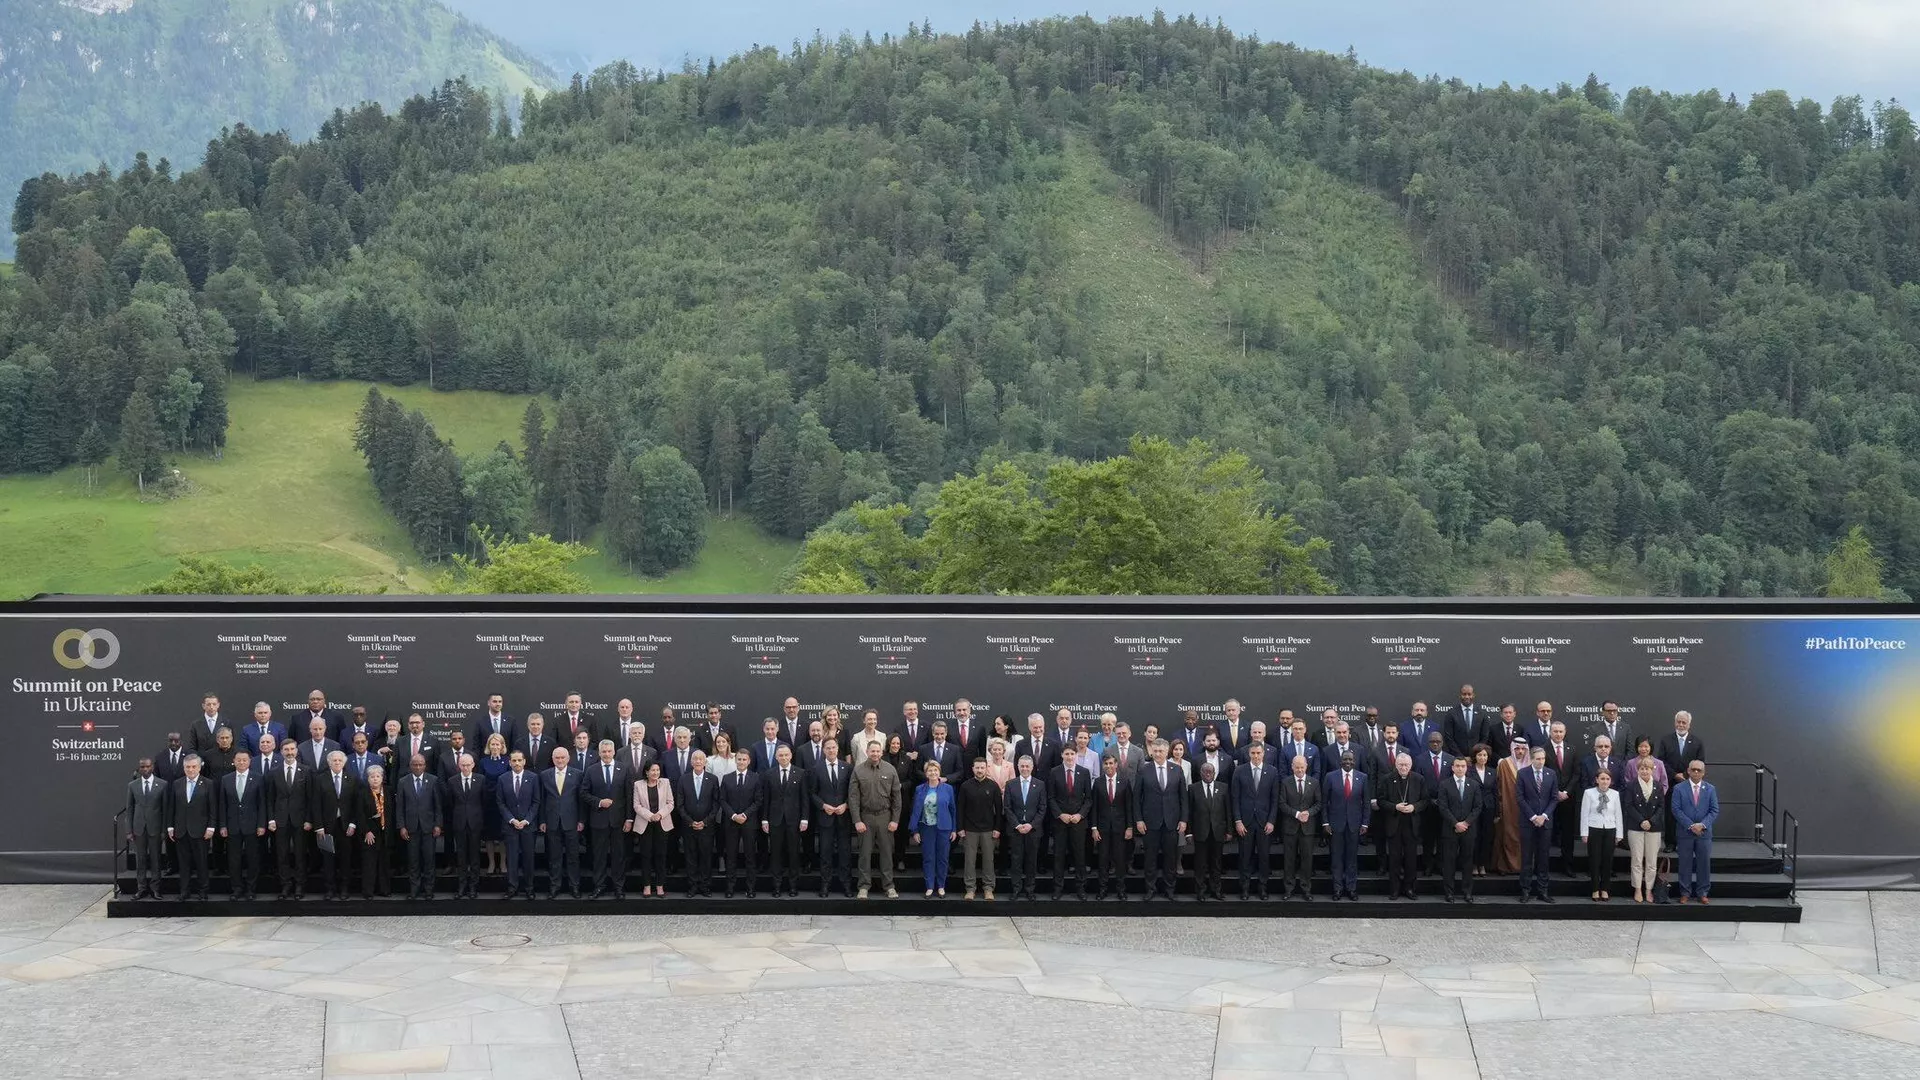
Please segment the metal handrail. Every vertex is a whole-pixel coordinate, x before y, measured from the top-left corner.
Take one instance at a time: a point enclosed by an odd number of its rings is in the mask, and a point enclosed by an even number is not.
[[[1790,811],[1782,811],[1781,815],[1785,820],[1785,841],[1773,844],[1774,850],[1783,854],[1785,862],[1785,869],[1790,882],[1790,898],[1797,900],[1797,885],[1798,843],[1799,823],[1797,817]]]
[[[1780,778],[1768,765],[1750,761],[1708,762],[1710,776],[1715,769],[1747,769],[1752,771],[1754,778],[1754,794],[1752,799],[1722,798],[1723,806],[1751,805],[1753,809],[1752,839],[1764,845],[1771,843],[1769,838],[1778,834],[1780,812],[1778,791]]]
[[[114,813],[111,825],[113,831],[108,848],[111,860],[109,880],[114,883],[114,891],[118,893],[118,885],[122,868],[125,864],[125,857],[131,851],[120,823],[128,812],[123,808]]]

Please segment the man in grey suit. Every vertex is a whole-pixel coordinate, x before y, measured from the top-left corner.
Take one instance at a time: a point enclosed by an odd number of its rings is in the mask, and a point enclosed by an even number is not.
[[[154,774],[154,767],[152,758],[141,758],[138,763],[138,776],[128,784],[127,819],[127,837],[134,856],[136,879],[136,899],[146,899],[155,897],[154,886],[159,876],[159,859],[168,819],[168,785]]]

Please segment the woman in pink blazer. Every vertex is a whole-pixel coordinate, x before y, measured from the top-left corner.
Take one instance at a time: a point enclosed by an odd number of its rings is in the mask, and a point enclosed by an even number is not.
[[[642,882],[641,896],[664,896],[674,808],[672,785],[662,779],[658,760],[647,764],[644,780],[635,782],[633,800],[638,861]]]

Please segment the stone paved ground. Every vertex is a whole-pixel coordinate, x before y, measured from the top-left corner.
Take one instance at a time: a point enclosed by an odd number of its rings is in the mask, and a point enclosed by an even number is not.
[[[195,919],[106,920],[103,887],[0,886],[0,1074],[51,1080],[133,1074],[206,1080],[351,1076],[595,1080],[671,1070],[672,1076],[886,1078],[968,1069],[995,1080],[1065,1076],[1341,1077],[1428,1080],[1565,1075],[1588,1070],[1615,1075],[1920,1077],[1920,893],[1806,893],[1800,925],[1396,920],[907,917],[623,917]]]

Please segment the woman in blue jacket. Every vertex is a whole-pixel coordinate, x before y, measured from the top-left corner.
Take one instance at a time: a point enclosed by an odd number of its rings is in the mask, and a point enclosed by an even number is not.
[[[928,761],[924,767],[925,783],[919,785],[909,806],[913,833],[919,838],[923,861],[923,876],[926,888],[925,897],[944,896],[950,858],[950,847],[957,829],[956,803],[953,788],[944,783],[937,762]]]

